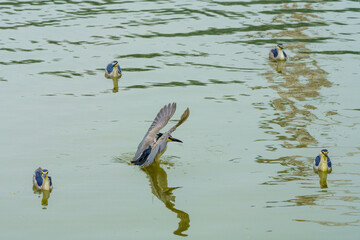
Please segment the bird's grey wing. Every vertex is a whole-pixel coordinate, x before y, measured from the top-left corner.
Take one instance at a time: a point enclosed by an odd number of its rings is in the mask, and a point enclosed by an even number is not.
[[[168,131],[161,136],[155,144],[151,152],[143,166],[149,166],[155,159],[157,154],[159,154],[165,150],[167,144],[167,140],[173,131],[175,131],[178,126],[179,126],[186,121],[189,116],[190,113],[189,108],[187,108],[182,115],[180,119],[176,125],[174,126]]]
[[[164,134],[158,139],[158,140],[153,147],[151,152],[146,160],[142,166],[146,167],[152,164],[154,161],[157,155],[164,151],[165,149],[167,144],[167,140],[169,136],[168,132]]]
[[[164,135],[167,134],[168,134],[168,138],[169,137],[171,133],[175,131],[177,127],[178,127],[186,121],[189,116],[190,113],[189,108],[187,108],[182,115],[180,119],[176,125],[172,127],[169,131],[164,134]]]
[[[143,139],[138,146],[138,148],[134,158],[136,160],[142,153],[145,149],[146,149],[153,143],[157,133],[167,124],[169,120],[174,114],[176,110],[176,103],[171,103],[173,104],[168,103],[170,104],[164,106],[159,112],[155,118]]]

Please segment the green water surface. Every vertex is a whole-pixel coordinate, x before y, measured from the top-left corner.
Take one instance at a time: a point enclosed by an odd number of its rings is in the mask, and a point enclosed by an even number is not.
[[[229,239],[357,239],[360,231],[360,143],[359,138],[360,104],[360,34],[360,6],[358,0],[238,1],[132,1],[82,1],[70,0],[6,1],[0,3],[0,239]],[[190,118],[172,134],[184,143],[171,143],[159,162],[145,169],[129,164],[140,142],[160,108],[170,102],[177,102],[177,111],[165,131],[174,125],[186,108],[190,109]],[[32,173],[38,166],[49,169],[55,187],[50,194],[34,193],[32,187]],[[315,174],[312,170],[313,159],[323,148],[327,148],[333,164],[333,172],[326,176]],[[116,58],[124,73],[115,90],[113,81],[104,77],[104,67]],[[268,60],[268,51],[278,43],[283,43],[289,59],[282,67]]]

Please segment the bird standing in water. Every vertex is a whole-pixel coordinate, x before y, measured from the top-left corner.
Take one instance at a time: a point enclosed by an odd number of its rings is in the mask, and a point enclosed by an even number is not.
[[[175,142],[182,142],[182,141],[172,137],[171,133],[175,131],[177,127],[186,121],[189,115],[189,108],[186,109],[182,115],[178,123],[174,126],[168,131],[164,133],[159,132],[168,122],[174,114],[176,110],[176,103],[172,103],[164,106],[159,112],[138,147],[137,151],[133,159],[132,163],[136,165],[145,166],[149,166],[165,152],[167,147],[167,143],[172,141]]]
[[[328,150],[326,149],[322,149],[320,155],[317,156],[314,161],[313,168],[315,172],[321,171],[330,173],[332,170],[332,164],[330,159],[328,155]]]
[[[284,50],[282,49],[284,49],[283,44],[278,44],[275,48],[271,49],[269,53],[269,58],[276,61],[285,61],[287,60],[287,56]]]
[[[105,69],[105,77],[108,78],[121,78],[122,74],[122,72],[119,64],[118,61],[114,60],[113,62],[109,63]]]
[[[42,169],[39,167],[40,168],[36,169],[33,175],[33,183],[37,190],[52,190],[53,187],[51,178],[48,174],[48,170],[44,169]]]

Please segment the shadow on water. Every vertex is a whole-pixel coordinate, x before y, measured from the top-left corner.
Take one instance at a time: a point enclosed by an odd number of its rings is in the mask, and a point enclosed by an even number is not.
[[[50,195],[51,191],[49,190],[41,190],[37,189],[34,185],[33,188],[33,190],[34,194],[38,195],[40,199],[41,193],[42,195],[41,205],[43,206],[43,209],[47,209],[48,204],[48,200],[50,197]]]
[[[176,214],[178,219],[180,220],[178,224],[178,228],[173,232],[175,235],[182,236],[188,236],[182,232],[186,231],[190,226],[190,219],[189,214],[179,209],[175,208],[175,197],[173,191],[180,187],[168,187],[167,174],[163,168],[162,168],[158,162],[154,162],[153,164],[145,168],[141,168],[147,175],[149,180],[152,193],[161,201],[163,202],[168,209]]]

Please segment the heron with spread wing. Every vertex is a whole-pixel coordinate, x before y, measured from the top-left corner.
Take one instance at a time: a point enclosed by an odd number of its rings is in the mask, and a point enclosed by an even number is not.
[[[166,150],[168,142],[183,142],[180,140],[172,137],[171,133],[175,131],[177,127],[186,121],[190,114],[189,107],[185,110],[177,124],[165,133],[160,133],[160,130],[167,124],[170,119],[174,114],[176,110],[176,103],[172,103],[164,106],[159,112],[142,140],[139,145],[136,153],[133,159],[132,163],[136,165],[143,166],[145,167],[150,165],[163,154]]]

